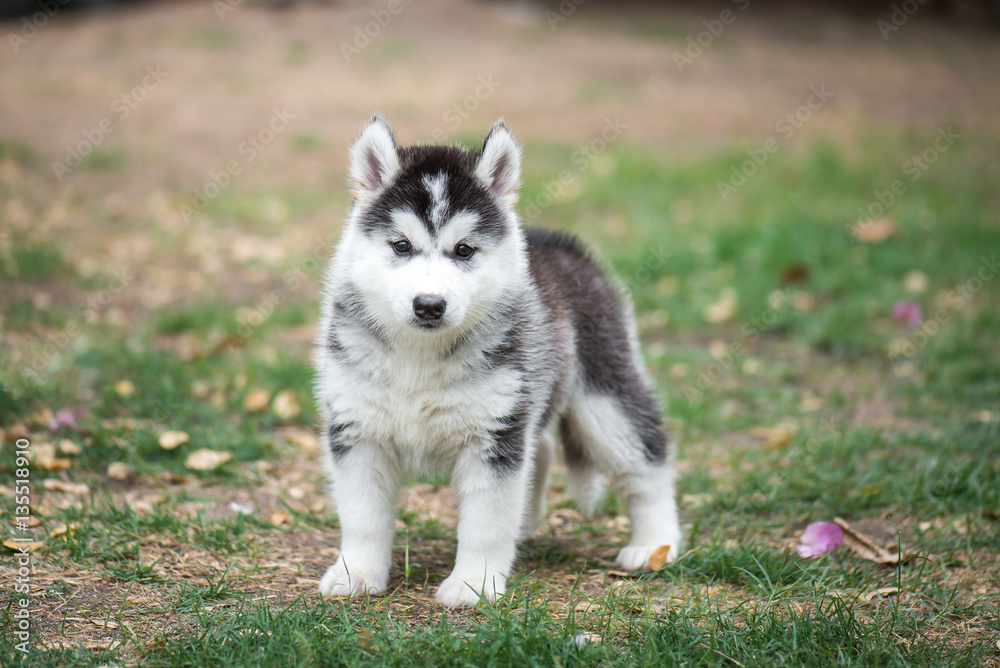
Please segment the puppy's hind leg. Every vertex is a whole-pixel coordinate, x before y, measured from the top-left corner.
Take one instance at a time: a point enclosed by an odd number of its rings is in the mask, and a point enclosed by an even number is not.
[[[669,545],[667,560],[672,561],[677,558],[681,547],[682,537],[677,516],[672,467],[666,462],[658,465],[648,464],[632,471],[613,477],[613,489],[626,500],[631,526],[631,537],[628,545],[619,552],[616,562],[625,570],[648,569],[650,557],[655,549],[664,545]]]
[[[673,483],[673,467],[668,458],[666,435],[661,431],[659,411],[646,387],[636,384],[627,399],[598,394],[583,394],[573,399],[566,421],[578,436],[584,451],[610,477],[612,489],[625,501],[631,525],[631,537],[628,545],[620,551],[616,562],[626,570],[649,568],[649,556],[658,547],[669,545],[667,560],[675,559],[680,552],[682,536],[678,520]]]
[[[554,442],[551,436],[546,432],[541,435],[535,450],[533,474],[531,484],[529,503],[525,513],[520,539],[525,540],[535,535],[537,528],[544,520],[547,512],[546,495],[548,486],[550,466],[554,453]]]
[[[582,513],[585,517],[592,517],[605,493],[605,487],[597,468],[584,448],[583,436],[576,431],[572,422],[564,418],[560,422],[560,435],[563,446],[564,455],[567,471],[567,487],[570,494],[579,506]]]

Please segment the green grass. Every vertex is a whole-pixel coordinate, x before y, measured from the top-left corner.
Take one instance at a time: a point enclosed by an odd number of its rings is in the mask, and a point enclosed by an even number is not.
[[[15,243],[6,258],[0,256],[0,273],[7,279],[17,278],[21,280],[30,281],[53,277],[65,272],[66,268],[63,256],[59,249],[49,244],[39,243]]]
[[[933,134],[863,137],[863,153],[826,141],[785,147],[725,202],[716,188],[745,157],[745,147],[681,163],[621,142],[577,170],[571,145],[527,145],[522,210],[541,201],[551,180],[569,169],[572,185],[537,215],[537,224],[575,231],[589,241],[632,289],[647,359],[679,438],[681,511],[691,551],[675,566],[611,587],[605,574],[625,534],[612,523],[624,504],[610,494],[598,515],[525,543],[509,600],[472,612],[444,612],[429,599],[455,555],[455,529],[417,509],[400,508],[391,593],[361,601],[323,603],[312,591],[329,558],[317,551],[335,542],[336,524],[328,509],[314,510],[289,493],[295,485],[322,484],[314,461],[275,436],[283,428],[309,429],[315,422],[307,342],[290,345],[296,331],[315,320],[314,289],[291,289],[282,276],[306,262],[309,247],[291,253],[284,265],[231,267],[239,291],[191,295],[132,317],[127,328],[106,321],[86,326],[60,354],[60,367],[43,384],[18,375],[14,348],[0,350],[0,427],[23,426],[38,442],[68,438],[82,446],[66,472],[34,470],[35,477],[87,482],[93,493],[65,505],[45,504],[39,536],[63,523],[72,528],[39,550],[40,573],[96,573],[106,594],[83,598],[73,577],[52,577],[32,601],[42,618],[36,631],[50,640],[76,619],[114,619],[117,648],[33,650],[32,665],[650,665],[814,665],[883,666],[996,664],[1000,599],[1000,464],[996,456],[1000,435],[1000,281],[986,280],[959,304],[951,292],[965,287],[1000,242],[1000,200],[994,140],[966,137],[909,187],[888,212],[900,229],[882,244],[853,243],[846,232],[861,207],[899,175],[904,160],[933,141]],[[202,213],[213,225],[246,225],[277,240],[292,220],[343,211],[343,192],[244,193],[231,187]],[[800,559],[789,547],[806,523],[835,517],[892,528],[886,540],[923,556],[901,567],[880,566],[841,550],[814,560]],[[26,292],[63,280],[86,293],[102,286],[83,282],[50,239],[3,255],[2,275]],[[53,304],[51,317],[38,317],[27,297],[2,301],[4,327],[29,349],[76,314],[75,296]],[[890,319],[891,306],[900,299],[916,300],[930,319],[942,307],[948,316],[929,337]],[[245,408],[244,400],[255,389],[293,391],[302,411],[291,418]],[[232,345],[242,312],[275,288],[283,297],[260,326]],[[213,472],[192,472],[184,459],[200,446],[232,453],[231,461]],[[76,425],[52,433],[41,410],[83,409]],[[730,293],[736,300],[729,316],[709,323],[705,309]],[[174,450],[160,448],[157,435],[168,429],[186,431],[191,440]],[[228,504],[241,493],[260,502],[254,514],[232,513]],[[788,438],[768,443],[753,430],[790,424]],[[3,153],[31,168],[29,147],[0,143]],[[274,278],[246,289],[241,272],[265,268]],[[907,292],[905,277],[915,270],[927,275],[926,291]],[[0,663],[14,665],[14,638],[0,635]],[[128,479],[114,482],[104,474],[112,461],[128,465]],[[317,139],[303,134],[290,140],[299,151],[315,151]],[[914,343],[905,359],[889,353],[899,338]],[[14,608],[0,598],[0,623],[10,629]],[[572,514],[575,503],[560,495],[551,512]],[[443,487],[448,477],[428,474],[415,482]],[[188,338],[194,352],[181,356],[171,344]],[[15,472],[3,462],[0,483],[11,486]],[[153,491],[157,495],[141,510],[134,500]],[[365,56],[384,58],[389,42]],[[121,380],[131,381],[134,393],[118,391]],[[181,245],[162,231],[171,253]],[[214,34],[202,46],[226,46]]]
[[[895,666],[926,665],[979,665],[988,655],[985,648],[959,654],[940,641],[929,641],[921,637],[928,623],[894,604],[862,610],[841,598],[804,597],[811,605],[805,612],[789,603],[745,609],[738,614],[702,608],[697,602],[684,603],[667,614],[640,614],[634,617],[616,611],[603,619],[553,620],[544,602],[515,590],[513,602],[501,608],[486,608],[478,619],[458,626],[443,618],[415,630],[373,604],[359,606],[359,615],[345,614],[341,606],[295,600],[276,608],[246,601],[245,597],[221,612],[199,612],[188,607],[219,599],[220,589],[212,584],[199,595],[193,587],[186,592],[179,607],[189,628],[180,638],[170,633],[142,655],[143,666],[190,666],[193,658],[219,666],[272,665],[442,665],[511,665],[552,666],[578,665],[651,666],[694,664],[699,665],[818,665]],[[72,651],[50,653],[42,665],[59,665],[101,657],[84,656]]]

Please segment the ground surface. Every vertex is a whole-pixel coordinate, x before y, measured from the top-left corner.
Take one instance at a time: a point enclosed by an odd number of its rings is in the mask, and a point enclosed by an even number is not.
[[[36,665],[427,663],[826,665],[1000,664],[1000,336],[995,254],[1000,248],[1000,92],[996,35],[969,18],[939,21],[922,9],[885,40],[877,25],[891,10],[823,13],[751,2],[691,8],[584,4],[575,11],[465,2],[413,3],[355,45],[355,29],[375,20],[363,5],[269,7],[202,3],[145,4],[117,12],[63,15],[16,47],[0,48],[0,357],[3,508],[15,523],[16,439],[30,440],[31,528],[3,534],[37,539],[30,577],[30,650]],[[555,474],[546,526],[524,547],[509,601],[474,612],[443,612],[432,599],[454,556],[454,513],[445,478],[414,480],[402,496],[391,593],[365,601],[321,603],[317,579],[337,555],[338,527],[318,469],[308,359],[320,273],[348,203],[344,179],[346,146],[374,108],[389,116],[402,142],[442,137],[474,144],[501,114],[526,146],[522,217],[583,235],[633,289],[646,356],[679,437],[680,502],[689,544],[682,561],[643,578],[615,574],[611,561],[628,534],[620,502],[609,497],[596,518],[583,519]],[[838,516],[882,545],[919,554],[900,567],[878,565],[842,548],[814,560],[797,557],[794,547],[805,524]],[[0,616],[6,631],[16,628],[14,548],[5,557]],[[699,53],[685,50],[727,8],[736,17]],[[20,655],[14,634],[0,644],[4,663]],[[200,448],[213,451],[218,463],[191,459]]]

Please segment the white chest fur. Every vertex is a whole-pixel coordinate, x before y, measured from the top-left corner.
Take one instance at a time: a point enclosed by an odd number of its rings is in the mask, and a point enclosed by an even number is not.
[[[352,424],[352,431],[373,446],[388,449],[410,469],[449,468],[463,447],[475,442],[489,430],[499,427],[499,420],[513,412],[520,396],[521,380],[519,373],[509,368],[471,371],[466,359],[442,360],[440,354],[424,351],[418,354],[373,352],[362,359],[347,363],[328,358],[324,370],[320,393],[338,423]]]

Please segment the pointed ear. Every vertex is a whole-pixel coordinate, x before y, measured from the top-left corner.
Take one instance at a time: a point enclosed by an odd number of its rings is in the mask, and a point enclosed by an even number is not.
[[[387,185],[395,175],[399,168],[399,159],[395,141],[388,123],[380,115],[375,114],[354,142],[350,150],[350,183],[352,193],[357,200],[364,201]]]
[[[521,151],[512,134],[502,120],[497,121],[484,141],[483,147],[476,164],[476,175],[486,187],[488,191],[507,207],[512,207],[517,203],[520,180],[520,171]]]

